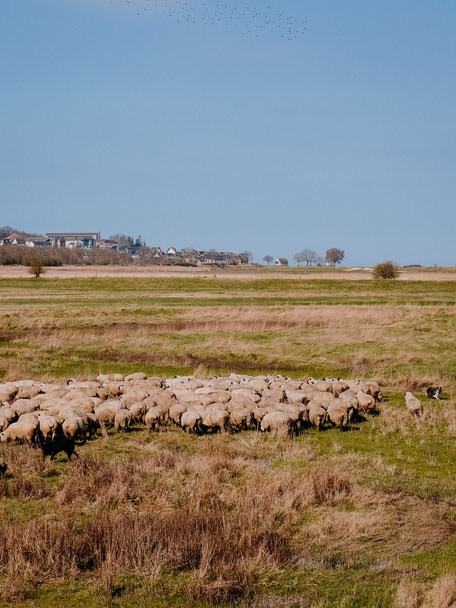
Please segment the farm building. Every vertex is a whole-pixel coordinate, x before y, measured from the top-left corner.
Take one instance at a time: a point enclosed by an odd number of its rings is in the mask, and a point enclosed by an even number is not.
[[[278,266],[288,266],[289,264],[288,259],[286,258],[277,258],[275,262],[275,265]]]

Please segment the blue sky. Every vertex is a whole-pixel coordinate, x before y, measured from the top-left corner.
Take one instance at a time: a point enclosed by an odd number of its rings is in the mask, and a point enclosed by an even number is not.
[[[456,5],[455,1],[394,0],[265,0],[224,0],[225,11],[256,7],[268,15],[272,31],[244,36],[224,14],[205,25],[200,18],[218,11],[214,1],[187,0],[197,23],[170,18],[175,0],[112,0],[1,0],[0,15],[0,223],[40,232],[101,230],[105,237],[117,231],[142,236],[152,245],[252,251],[258,261],[266,254],[290,257],[306,246],[323,253],[329,246],[345,249],[347,264],[373,264],[386,259],[406,263],[456,265],[456,183]],[[291,41],[281,37],[280,25],[287,16],[307,24],[307,31]]]

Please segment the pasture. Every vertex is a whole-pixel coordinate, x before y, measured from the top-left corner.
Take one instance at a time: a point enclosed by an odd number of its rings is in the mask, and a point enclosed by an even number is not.
[[[217,604],[273,608],[277,606],[321,608],[449,608],[456,598],[456,412],[453,397],[456,390],[456,284],[452,281],[403,281],[391,282],[273,278],[239,278],[233,277],[18,279],[0,280],[0,381],[30,378],[61,382],[69,378],[92,379],[99,373],[143,371],[150,376],[274,373],[295,378],[331,376],[377,380],[387,398],[380,405],[380,414],[346,432],[310,429],[292,440],[253,432],[204,436],[187,435],[177,428],[151,435],[139,428],[90,441],[78,449],[80,459],[69,463],[65,457],[43,462],[39,452],[23,446],[1,446],[0,458],[8,462],[10,475],[0,483],[0,546],[9,548],[8,559],[0,554],[0,606],[180,606],[199,607]],[[410,389],[421,398],[426,412],[422,421],[413,420],[405,410],[403,393]],[[428,400],[422,393],[431,385],[444,387],[442,402]]]

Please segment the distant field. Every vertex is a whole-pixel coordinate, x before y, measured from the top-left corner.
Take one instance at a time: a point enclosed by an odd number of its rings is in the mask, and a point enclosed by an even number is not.
[[[152,266],[130,265],[122,266],[104,265],[102,266],[74,266],[48,267],[46,276],[50,278],[56,278],[147,277],[151,278],[178,277],[186,277],[190,278],[201,277],[211,278],[215,275],[220,278],[226,277],[242,279],[269,278],[284,278],[331,279],[362,280],[371,279],[371,270],[359,270],[348,267],[318,267],[296,266],[282,267],[253,265],[247,266],[213,266],[184,267],[180,266]],[[425,280],[429,281],[456,280],[456,267],[423,267],[402,269],[398,280]],[[0,278],[25,278],[30,277],[28,267],[22,266],[0,266]]]
[[[295,607],[324,608],[419,608],[426,593],[428,608],[451,606],[437,603],[439,590],[456,582],[456,549],[456,342],[456,284],[453,280],[386,282],[300,278],[202,277],[0,279],[0,373],[3,381],[26,377],[61,381],[70,377],[93,378],[98,372],[142,372],[168,377],[178,374],[280,373],[294,377],[342,376],[378,380],[389,397],[381,406],[381,414],[347,432],[310,430],[292,441],[250,432],[231,436],[192,437],[174,428],[149,438],[142,429],[90,442],[78,450],[82,460],[67,465],[65,457],[43,465],[38,454],[24,447],[1,447],[0,456],[12,463],[11,469],[22,485],[12,479],[0,491],[0,535],[11,529],[11,542],[36,534],[45,522],[59,532],[68,521],[91,536],[100,520],[109,524],[154,515],[163,523],[179,517],[191,524],[180,532],[196,539],[185,560],[158,560],[147,568],[122,569],[122,556],[114,555],[114,563],[88,564],[85,576],[75,575],[70,566],[61,577],[58,562],[53,563],[47,576],[12,562],[11,571],[23,568],[24,577],[0,577],[1,606],[42,607],[78,606],[171,607],[201,608],[218,602],[255,608]],[[234,572],[210,570],[211,556],[203,522],[212,515],[227,545],[240,529],[263,530],[264,522],[284,545],[273,559],[263,560],[253,551],[261,536],[252,534],[254,545],[238,547],[243,566]],[[417,423],[406,414],[402,393],[411,389],[423,399],[426,417]],[[426,385],[443,385],[445,400],[433,402],[422,396]],[[334,488],[328,474],[339,480]]]

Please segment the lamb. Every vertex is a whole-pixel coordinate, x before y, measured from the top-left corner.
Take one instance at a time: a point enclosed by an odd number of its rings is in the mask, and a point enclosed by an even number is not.
[[[419,417],[423,416],[423,407],[421,401],[417,398],[410,392],[407,392],[405,395],[406,408],[412,416]]]

